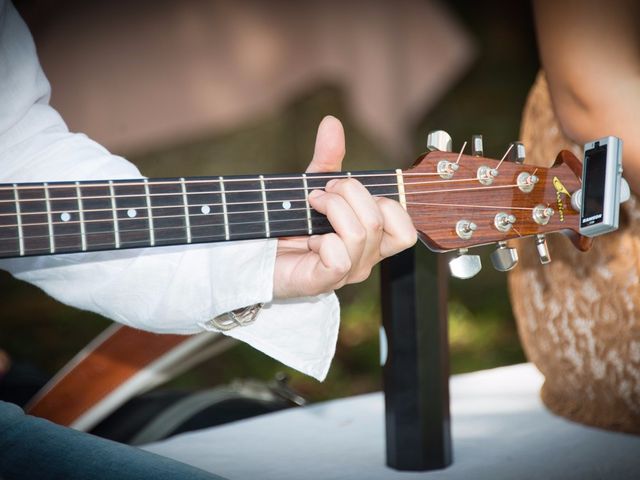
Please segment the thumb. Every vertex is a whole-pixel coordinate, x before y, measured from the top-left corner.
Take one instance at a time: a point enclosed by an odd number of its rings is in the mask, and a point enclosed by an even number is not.
[[[307,169],[307,173],[328,172],[340,171],[345,152],[345,139],[343,126],[339,120],[332,116],[326,116],[321,122],[318,128],[313,158]]]

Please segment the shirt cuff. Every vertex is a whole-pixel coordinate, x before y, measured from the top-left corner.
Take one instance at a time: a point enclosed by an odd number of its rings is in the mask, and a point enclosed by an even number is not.
[[[246,343],[288,366],[300,371],[321,381],[325,379],[335,352],[339,326],[340,311],[338,299],[334,293],[317,296],[273,301],[265,305],[257,317],[255,322],[249,325],[222,332]],[[203,323],[203,328],[215,330]]]

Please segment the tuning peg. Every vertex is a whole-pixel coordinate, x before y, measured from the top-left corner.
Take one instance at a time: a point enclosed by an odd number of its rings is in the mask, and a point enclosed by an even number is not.
[[[469,279],[476,275],[482,268],[480,257],[479,255],[467,255],[468,249],[459,249],[458,255],[449,262],[450,271],[453,277],[461,279]]]
[[[525,160],[526,154],[525,147],[522,142],[512,142],[510,145],[509,152],[506,158],[507,162],[508,161],[514,162],[518,164],[523,164]]]
[[[429,133],[427,139],[427,148],[432,151],[435,150],[446,152],[452,152],[452,140],[450,135],[445,131],[441,130],[437,130]]]
[[[508,271],[514,268],[518,262],[518,254],[516,249],[508,247],[506,242],[498,242],[498,248],[490,255],[491,261],[495,269],[502,272]]]
[[[620,189],[620,203],[624,203],[630,199],[630,188],[628,182],[623,178],[621,178]]]
[[[551,262],[551,258],[546,240],[545,235],[539,234],[536,237],[536,247],[540,260],[541,264],[547,264]]]
[[[472,155],[477,156],[483,156],[483,139],[482,135],[473,135],[471,140],[472,150]]]

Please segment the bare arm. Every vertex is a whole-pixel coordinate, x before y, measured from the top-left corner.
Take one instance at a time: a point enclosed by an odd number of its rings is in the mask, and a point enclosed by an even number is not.
[[[640,193],[640,31],[637,26],[640,15],[640,2],[632,0],[610,0],[606,2],[597,0],[534,0],[534,9],[541,59],[548,81],[553,105],[565,134],[579,144],[606,135],[615,135],[623,139],[625,175],[635,193]]]

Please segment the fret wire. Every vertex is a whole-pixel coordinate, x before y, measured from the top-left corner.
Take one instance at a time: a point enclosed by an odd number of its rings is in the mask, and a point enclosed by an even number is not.
[[[116,198],[114,188],[113,180],[109,180],[109,188],[111,205],[113,221],[114,229],[114,234],[115,248],[118,249],[120,248],[120,240],[118,220],[116,204]]]
[[[267,206],[267,201],[265,187],[264,178],[263,174],[259,176],[262,195],[263,208],[264,212],[265,232],[267,238],[271,237],[270,236],[270,231],[269,218]]]
[[[50,247],[49,248],[51,254],[55,253],[55,246],[54,233],[52,221],[51,208],[50,197],[47,186],[46,181],[43,185],[45,196],[46,211],[48,227],[49,235],[49,243]]]
[[[220,185],[220,191],[222,202],[224,222],[225,236],[225,240],[229,240],[230,237],[229,226],[227,210],[226,197],[225,193],[223,177],[221,176],[219,177]]]
[[[306,173],[302,174],[304,193],[305,198],[306,212],[308,231],[308,235],[312,235],[311,211],[308,197],[309,195],[307,177]]]
[[[185,225],[187,236],[187,243],[192,243],[191,227],[190,222],[189,207],[186,187],[185,183],[185,179],[181,177],[180,179],[184,210]]]
[[[397,169],[396,171],[398,191],[399,198],[399,202],[405,210],[407,210],[406,197],[405,193],[403,173],[401,169]]]
[[[86,233],[85,229],[84,218],[83,205],[81,196],[81,192],[80,181],[75,182],[76,186],[77,197],[79,220],[80,224],[81,238],[81,245],[82,251],[86,251],[87,249]]]
[[[148,218],[150,246],[155,246],[155,237],[153,219],[150,196],[149,195],[149,188],[147,178],[144,181],[144,188],[145,192],[147,209],[148,213]]]
[[[20,256],[24,256],[25,252],[24,247],[24,237],[22,224],[20,204],[19,196],[17,186],[16,184],[13,184],[14,188],[14,195],[16,210],[16,220],[18,229],[19,251]]]

